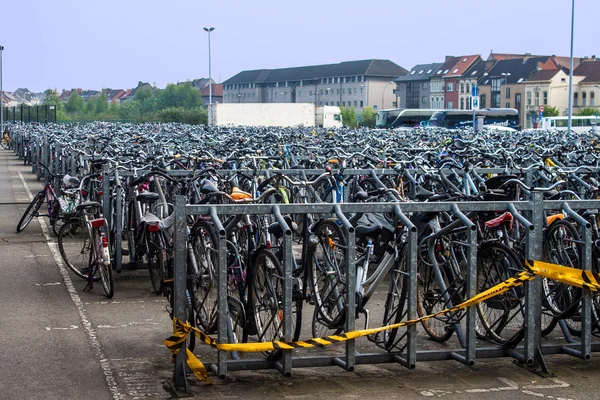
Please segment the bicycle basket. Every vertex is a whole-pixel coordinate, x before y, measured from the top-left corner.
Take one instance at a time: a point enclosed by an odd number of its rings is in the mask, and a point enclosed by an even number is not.
[[[72,214],[76,212],[76,209],[80,202],[78,196],[74,196],[64,195],[57,198],[62,212],[65,214]]]

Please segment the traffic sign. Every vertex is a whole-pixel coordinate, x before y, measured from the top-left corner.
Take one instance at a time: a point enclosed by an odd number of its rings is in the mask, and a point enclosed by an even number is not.
[[[545,106],[541,105],[539,107],[539,112],[542,113],[544,112],[544,107]]]
[[[377,105],[373,105],[373,109],[376,110],[377,110]]]
[[[475,110],[479,110],[479,96],[473,96],[472,99],[472,109]]]
[[[478,87],[477,85],[473,85],[472,88],[472,96],[477,97],[478,97]]]
[[[357,121],[360,122],[361,118],[361,116],[359,115],[357,115]]]

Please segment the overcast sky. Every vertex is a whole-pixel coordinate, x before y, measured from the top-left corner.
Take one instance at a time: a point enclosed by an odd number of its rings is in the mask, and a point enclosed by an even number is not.
[[[208,38],[202,27],[216,27],[211,37],[213,80],[221,82],[243,70],[334,63],[343,61],[376,58],[389,59],[407,69],[421,63],[442,62],[445,55],[462,55],[479,54],[486,59],[491,50],[498,52],[569,55],[571,0],[506,0],[493,2],[486,0],[382,0],[374,1],[302,0],[222,0],[212,1],[190,0],[46,0],[6,1],[0,6],[0,45],[6,46],[3,55],[3,88],[9,92],[23,86],[37,92],[50,88],[63,89],[78,88],[91,89],[136,87],[138,80],[153,83],[162,88],[167,84],[208,76]],[[597,0],[576,0],[575,56],[600,55],[598,28],[600,13]]]

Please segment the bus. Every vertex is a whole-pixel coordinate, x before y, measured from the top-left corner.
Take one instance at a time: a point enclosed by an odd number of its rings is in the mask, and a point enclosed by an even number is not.
[[[519,114],[518,110],[509,108],[486,108],[474,111],[470,110],[441,110],[432,115],[432,116],[426,125],[451,129],[457,129],[471,127],[473,126],[474,117],[484,117],[484,126],[496,126],[504,128],[508,128],[516,130],[520,128]]]
[[[590,132],[595,133],[600,133],[600,118],[597,116],[572,116],[571,130],[580,133],[586,133]],[[568,126],[568,116],[563,116],[561,117],[543,117],[541,123],[540,129],[547,130],[567,130]]]
[[[382,110],[378,112],[376,122],[376,128],[382,129],[405,128],[409,128],[418,127],[422,121],[428,121],[434,113],[441,110],[427,109],[406,109],[399,108],[395,109]]]

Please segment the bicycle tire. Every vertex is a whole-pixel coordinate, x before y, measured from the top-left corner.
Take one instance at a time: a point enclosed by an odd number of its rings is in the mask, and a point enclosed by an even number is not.
[[[263,342],[269,342],[283,340],[283,324],[284,320],[283,307],[283,269],[280,262],[273,252],[267,249],[262,249],[256,254],[253,265],[250,296],[252,316],[258,341]],[[262,352],[267,356],[273,355],[274,351]]]
[[[580,236],[576,229],[571,222],[563,220],[557,220],[550,225],[546,232],[546,249],[548,261],[552,263],[578,269],[581,267],[581,257]],[[543,299],[542,303],[556,318],[561,319],[566,318],[575,313],[580,302],[582,289],[556,281],[543,278]]]
[[[196,259],[198,270],[198,275],[195,279],[195,291],[196,313],[198,321],[198,325],[207,333],[212,333],[216,331],[218,314],[218,284],[217,280],[218,258],[218,240],[212,224],[206,221],[198,221],[192,229],[191,244]]]
[[[228,296],[228,343],[246,343],[248,340],[248,336],[246,328],[247,321],[243,303],[237,298],[232,296]]]
[[[2,138],[0,142],[1,147],[6,150],[10,149],[10,144],[9,140],[5,140],[7,139],[3,137]]]
[[[151,283],[155,294],[159,295],[163,293],[164,282],[165,260],[163,256],[163,250],[155,249],[156,250],[151,250],[148,256],[148,266],[150,277]]]
[[[70,269],[76,276],[88,281],[88,276],[91,271],[89,263],[91,249],[91,245],[87,228],[81,226],[81,221],[77,219],[72,219],[64,224],[59,232],[58,241],[58,245],[61,256],[66,267]],[[94,277],[94,281],[99,281],[101,277]]]
[[[322,318],[328,325],[332,326],[344,323],[346,311],[346,281],[344,248],[346,244],[346,239],[337,223],[332,220],[323,220],[317,226],[314,233],[318,240],[318,244],[309,250],[308,261],[310,262],[311,284],[311,291],[314,302]]]
[[[107,297],[108,298],[112,298],[114,295],[114,278],[112,272],[112,264],[109,255],[107,263],[105,263],[101,254],[97,254],[96,262],[98,263],[98,269],[101,283]],[[102,228],[97,228],[94,236],[96,240],[97,251],[102,251],[103,244],[101,240],[102,236],[104,232]]]
[[[17,225],[17,233],[18,233],[25,229],[36,215],[41,207],[45,199],[44,192],[39,192],[30,203],[26,210],[19,221]]]
[[[395,262],[394,268],[390,272],[390,281],[385,306],[382,326],[386,326],[399,323],[407,316],[408,309],[407,306],[407,287],[409,278],[407,272],[407,259],[408,255],[406,249],[402,249],[399,260]],[[399,328],[393,328],[382,332],[384,349],[389,350],[397,346],[396,339],[397,333]]]
[[[476,327],[484,329],[478,332],[480,337],[504,345],[513,345],[519,342],[524,336],[524,326],[525,320],[524,301],[525,289],[520,286],[511,289],[504,293],[477,304],[478,323]],[[523,266],[517,254],[505,245],[498,242],[485,242],[478,251],[477,266],[477,278],[478,292],[483,292],[512,277],[523,271]]]

